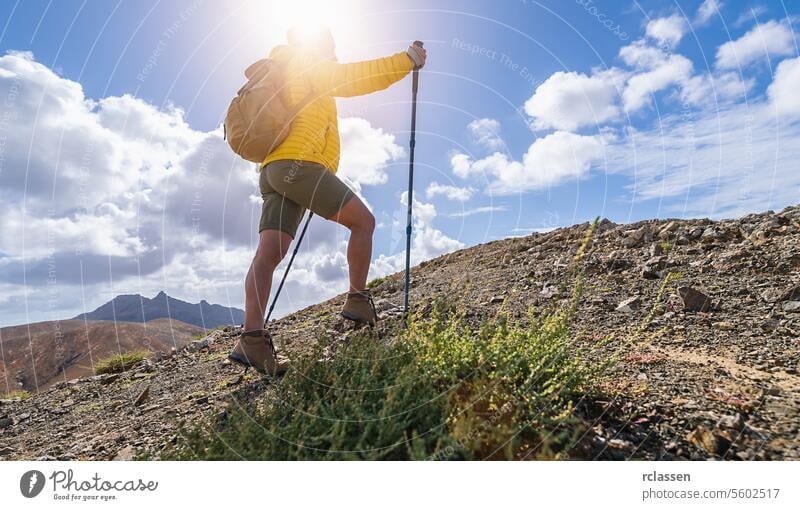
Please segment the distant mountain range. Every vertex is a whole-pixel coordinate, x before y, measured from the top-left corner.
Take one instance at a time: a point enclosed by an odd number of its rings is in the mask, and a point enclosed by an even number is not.
[[[162,291],[152,298],[148,298],[138,294],[126,295],[120,295],[91,312],[79,315],[73,318],[83,320],[110,320],[132,322],[145,322],[161,318],[170,318],[189,324],[208,329],[223,325],[231,325],[242,324],[244,320],[244,311],[240,309],[213,304],[203,300],[198,303],[189,303],[169,296]]]

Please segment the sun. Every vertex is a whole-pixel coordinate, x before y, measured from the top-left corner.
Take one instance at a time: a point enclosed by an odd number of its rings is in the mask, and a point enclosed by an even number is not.
[[[265,1],[261,0],[250,4],[242,13],[246,18],[245,22],[252,22],[257,20],[277,38],[283,39],[289,27],[294,26],[306,26],[311,27],[324,25],[330,28],[339,48],[348,45],[348,40],[355,38],[356,34],[363,41],[366,36],[363,15],[365,2],[361,0],[271,0]]]

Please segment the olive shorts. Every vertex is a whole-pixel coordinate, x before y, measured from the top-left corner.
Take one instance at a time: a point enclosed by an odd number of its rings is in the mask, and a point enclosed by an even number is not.
[[[355,194],[349,187],[325,167],[318,163],[299,160],[277,160],[269,163],[260,170],[260,189],[263,201],[259,232],[269,229],[282,231],[294,237],[298,226],[306,209],[310,209],[313,213],[326,219],[333,218]]]

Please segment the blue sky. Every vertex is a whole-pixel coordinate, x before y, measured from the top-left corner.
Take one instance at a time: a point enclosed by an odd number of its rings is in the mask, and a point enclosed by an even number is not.
[[[469,1],[343,2],[79,1],[4,1],[0,5],[0,196],[4,212],[0,228],[0,325],[66,318],[91,309],[120,293],[156,294],[160,289],[185,300],[242,306],[241,283],[255,244],[259,208],[254,171],[229,153],[219,128],[228,102],[242,82],[242,69],[283,41],[286,25],[294,20],[320,19],[332,25],[340,61],[379,57],[401,50],[413,39],[425,40],[430,59],[421,76],[418,117],[414,261],[484,242],[585,221],[599,215],[620,222],[669,217],[732,217],[800,202],[800,119],[797,3],[776,1]],[[385,91],[360,98],[338,100],[344,150],[340,172],[369,204],[377,219],[373,277],[401,269],[411,81],[409,77]],[[346,290],[345,230],[318,220],[313,226],[278,310],[282,314]]]

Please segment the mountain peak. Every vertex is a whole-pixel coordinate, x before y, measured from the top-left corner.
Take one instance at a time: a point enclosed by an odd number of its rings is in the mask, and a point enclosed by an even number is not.
[[[138,295],[120,295],[91,312],[77,316],[75,319],[88,320],[109,320],[129,322],[144,322],[161,318],[172,318],[193,325],[209,329],[219,326],[241,324],[244,319],[244,313],[242,309],[211,304],[204,299],[197,303],[191,303],[171,297],[161,290],[151,299]]]

